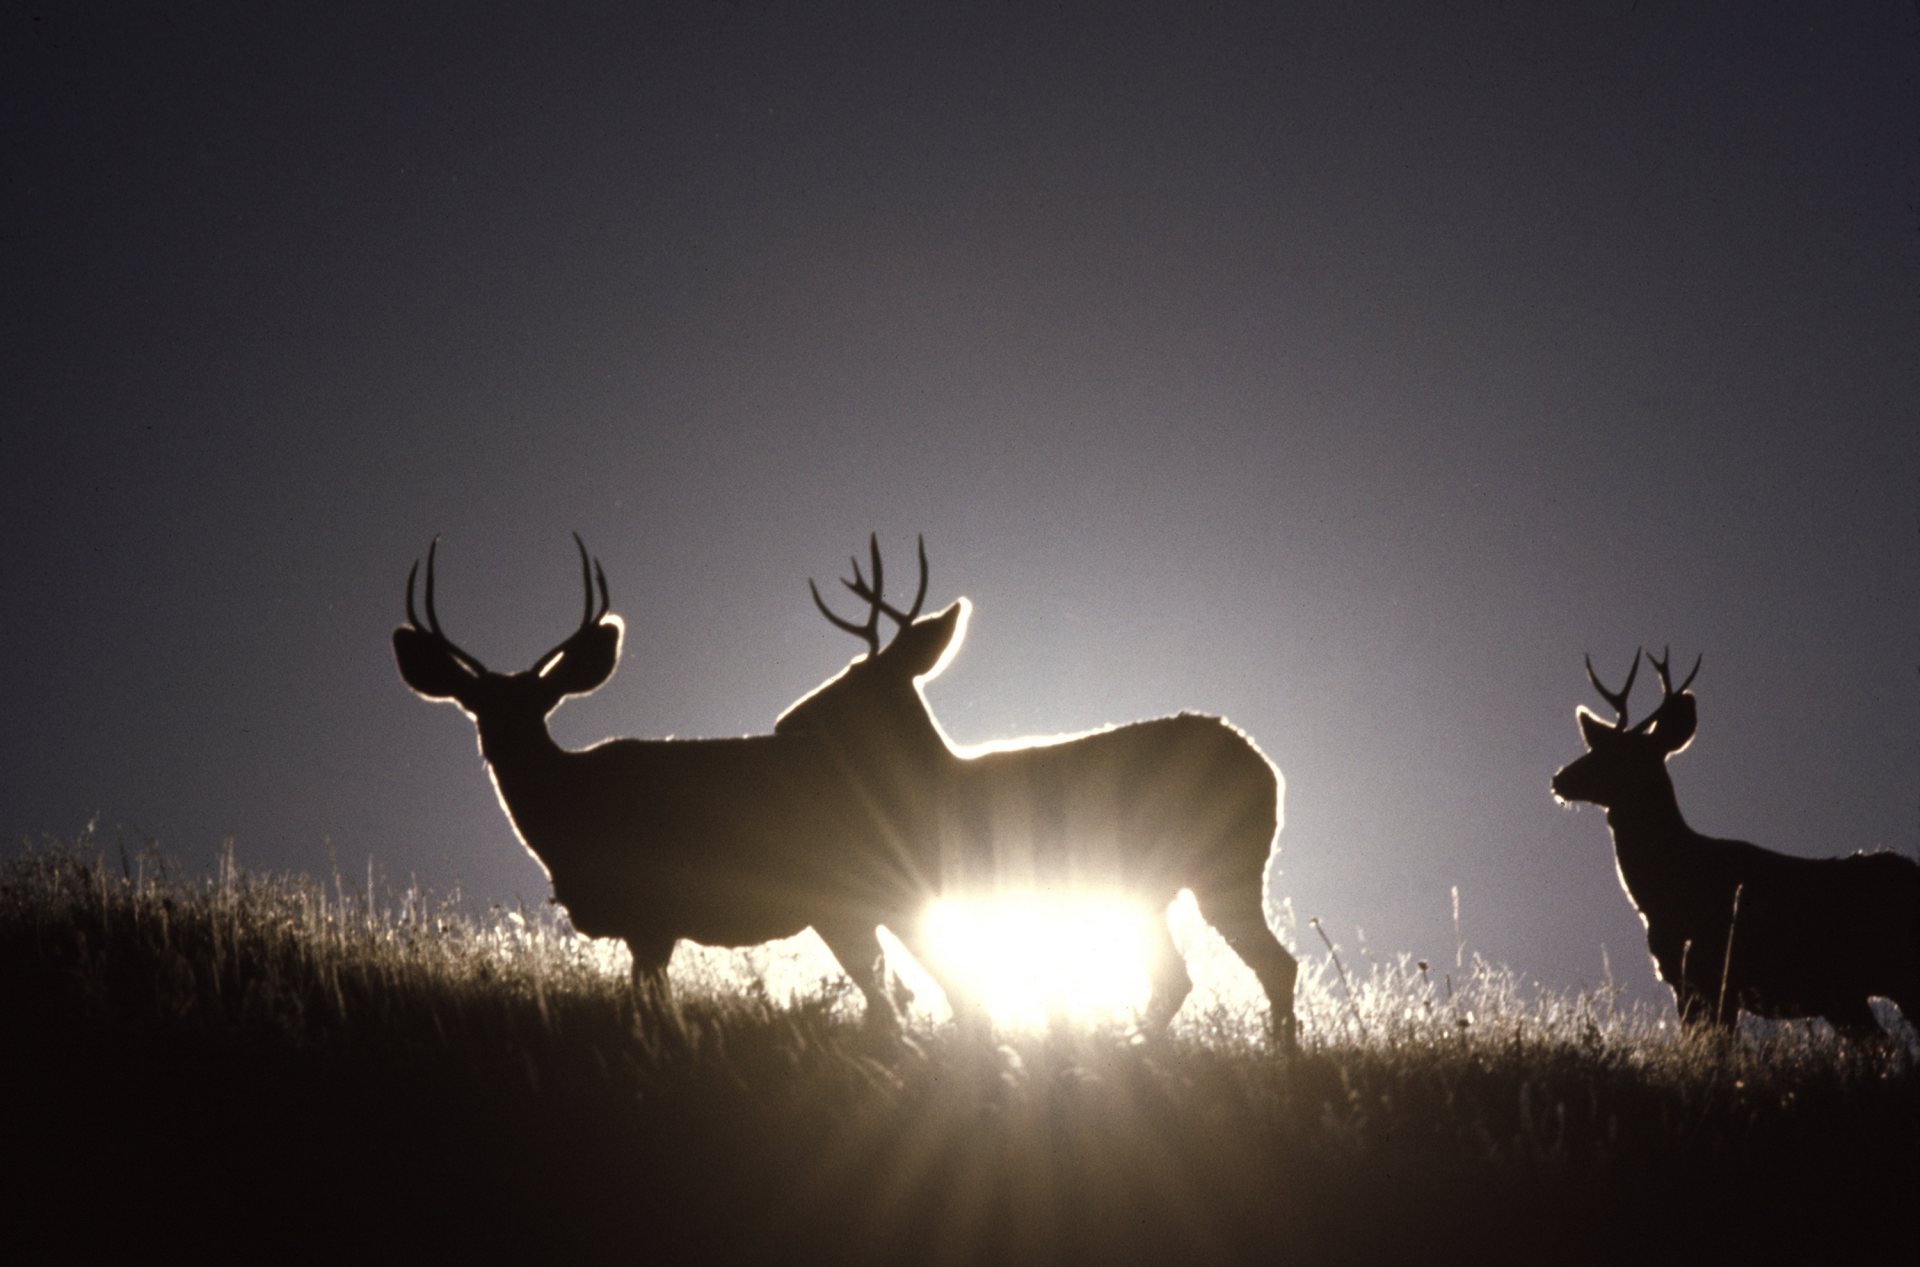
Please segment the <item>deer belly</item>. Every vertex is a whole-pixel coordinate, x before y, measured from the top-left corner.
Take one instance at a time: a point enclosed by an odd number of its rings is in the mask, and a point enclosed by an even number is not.
[[[636,926],[645,922],[638,912],[620,901],[603,886],[587,883],[562,887],[556,883],[554,901],[565,910],[569,921],[577,932],[590,937],[627,937],[635,931]]]

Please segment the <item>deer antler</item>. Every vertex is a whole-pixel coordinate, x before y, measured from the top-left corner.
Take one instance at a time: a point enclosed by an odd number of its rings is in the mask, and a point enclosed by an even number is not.
[[[826,605],[812,579],[808,582],[815,604],[831,624],[867,642],[871,656],[880,652],[878,621],[882,612],[904,629],[918,617],[926,594],[929,577],[923,534],[917,541],[919,580],[916,596],[910,609],[904,613],[884,601],[884,581],[882,560],[875,533],[870,535],[870,563],[873,579],[870,586],[863,574],[857,556],[850,559],[854,575],[852,579],[842,578],[842,584],[869,606],[869,614],[865,624],[857,624],[839,616]]]
[[[454,644],[444,633],[438,619],[434,601],[436,556],[438,539],[437,534],[428,548],[425,582],[425,599],[426,625],[422,627],[415,607],[414,594],[420,568],[417,559],[409,572],[406,591],[406,609],[409,626],[432,637],[451,655],[477,677],[489,672],[475,656]],[[604,572],[597,560],[591,559],[579,535],[576,531],[574,537],[580,555],[585,593],[581,626],[568,640],[598,623],[610,609],[610,597]],[[564,641],[543,659],[548,659],[567,645]],[[596,610],[594,595],[596,580],[600,601]]]
[[[425,629],[421,626],[414,607],[414,591],[416,577],[419,571],[419,561],[415,561],[409,573],[406,592],[406,607],[409,626],[421,632],[428,633],[471,672],[478,676],[488,672],[479,660],[450,641],[441,629],[434,604],[434,568],[438,539],[437,533],[431,542],[427,562],[425,589],[425,603],[428,623]]]
[[[1663,648],[1662,657],[1656,658],[1649,653],[1648,658],[1653,664],[1660,679],[1663,693],[1663,703],[1685,691],[1699,671],[1703,659],[1703,655],[1696,658],[1696,663],[1678,688],[1673,688],[1669,671],[1670,646]]]
[[[585,593],[582,622],[580,628],[584,630],[602,619],[610,609],[610,600],[604,572],[597,558],[591,561],[591,575],[589,571],[589,555],[579,534],[576,530],[573,535],[581,560],[583,585]],[[597,577],[601,604],[596,612],[593,603],[594,581]]]
[[[610,599],[603,569],[597,559],[591,559],[579,534],[576,530],[573,535],[580,556],[584,595],[582,620],[579,628],[542,657],[541,664],[547,665],[575,639],[599,623],[610,609]],[[600,600],[597,611],[594,602],[594,591],[597,578]]]
[[[1627,723],[1627,701],[1637,674],[1642,652],[1637,648],[1635,657],[1624,684],[1618,692],[1609,691],[1599,680],[1591,663],[1590,654],[1586,658],[1586,671],[1590,681],[1596,690],[1616,711],[1616,728],[1624,729]]]
[[[923,536],[918,538],[919,583],[915,599],[909,611],[904,613],[883,601],[881,559],[877,545],[877,533],[870,536],[870,550],[874,579],[870,590],[861,576],[857,559],[853,560],[855,579],[842,581],[856,596],[869,603],[878,611],[886,614],[902,627],[911,624],[918,616],[925,597],[929,576]]]

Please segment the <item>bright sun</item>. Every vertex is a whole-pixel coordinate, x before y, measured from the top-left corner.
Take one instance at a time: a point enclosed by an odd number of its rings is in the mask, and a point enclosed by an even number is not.
[[[1164,911],[1118,897],[1083,894],[1068,898],[1013,894],[989,901],[952,899],[935,902],[923,916],[922,943],[936,968],[983,999],[997,1028],[1033,1032],[1056,1024],[1125,1025],[1139,1018],[1149,997],[1148,953],[1162,918],[1196,985],[1186,1007],[1253,1018],[1265,1002],[1257,982],[1202,918],[1191,894],[1183,891]],[[739,989],[751,983],[777,1000],[797,999],[817,992],[824,981],[840,976],[840,965],[813,931],[750,949],[730,950],[681,942],[672,966],[679,989]],[[939,1020],[948,1015],[939,986],[891,931],[878,930],[889,964],[915,994],[914,1009]],[[623,943],[601,942],[610,971],[625,975],[628,961]]]
[[[1163,912],[1118,899],[1024,895],[983,900],[941,899],[925,915],[925,944],[933,966],[982,998],[997,1027],[1035,1030],[1060,1020],[1085,1024],[1135,1016],[1147,1003],[1149,987],[1145,968],[1153,921],[1164,918]]]

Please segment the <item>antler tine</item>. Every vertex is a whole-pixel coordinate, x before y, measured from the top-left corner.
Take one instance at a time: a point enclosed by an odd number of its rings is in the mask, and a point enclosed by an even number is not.
[[[1641,659],[1641,650],[1637,648],[1634,660],[1623,686],[1618,692],[1611,691],[1600,682],[1591,663],[1590,655],[1585,657],[1587,675],[1594,688],[1616,711],[1616,726],[1625,727],[1627,720],[1627,704]]]
[[[580,555],[584,595],[581,628],[585,629],[601,620],[610,609],[610,599],[603,568],[597,558],[591,558],[579,534],[576,530],[572,535]],[[594,593],[596,579],[600,596],[600,605],[596,611],[594,604]]]
[[[868,645],[870,654],[877,655],[880,649],[877,625],[877,612],[870,616],[865,626],[858,625],[839,616],[828,607],[819,593],[816,583],[809,577],[809,588],[817,608],[835,626],[862,639]],[[851,587],[853,582],[843,582]]]
[[[909,624],[918,617],[927,591],[929,574],[923,534],[917,538],[917,548],[919,571],[919,581],[915,599],[909,611],[903,617],[889,608],[887,612],[903,625]]]
[[[423,632],[428,632],[457,659],[478,675],[486,673],[485,667],[477,658],[457,646],[444,633],[439,624],[434,598],[435,584],[435,562],[439,537],[437,533],[430,544],[427,560],[425,583],[425,606],[427,625]],[[406,596],[408,623],[416,630],[422,629],[414,607],[414,585],[420,567],[417,558],[409,573]]]
[[[878,619],[883,612],[904,629],[917,618],[925,599],[929,575],[923,535],[918,540],[919,585],[911,609],[903,612],[884,600],[884,567],[876,533],[870,533],[869,546],[871,584],[856,555],[850,556],[853,578],[840,578],[844,587],[869,606],[869,617],[864,625],[856,624],[837,615],[829,609],[820,595],[814,581],[810,579],[809,586],[816,605],[832,624],[865,640],[874,656],[880,652]]]
[[[582,628],[588,627],[602,619],[610,609],[610,599],[603,567],[597,558],[591,558],[579,533],[574,530],[573,535],[581,562],[584,594]],[[597,611],[594,605],[594,593],[597,580],[600,602]]]
[[[577,530],[572,533],[580,559],[584,594],[582,619],[580,627],[584,629],[592,623],[594,614],[593,606],[594,590],[589,554]]]
[[[856,596],[871,606],[875,605],[875,597],[873,591],[868,585],[857,562],[854,563],[855,579],[840,578],[841,584]]]
[[[538,662],[542,675],[578,640],[599,624],[610,608],[610,598],[604,571],[598,559],[591,556],[579,534],[576,530],[572,535],[579,555],[583,588],[583,614],[579,627],[554,647]],[[595,592],[596,582],[599,594],[599,605],[595,605]]]
[[[1672,686],[1669,669],[1670,645],[1663,648],[1662,656],[1657,659],[1649,654],[1648,659],[1653,662],[1660,679],[1664,698],[1670,698],[1687,690],[1700,668],[1704,655],[1697,656],[1696,663],[1678,688]]]
[[[923,534],[917,540],[919,581],[915,599],[910,609],[904,612],[884,601],[881,560],[877,544],[877,534],[870,534],[870,549],[874,582],[868,586],[857,561],[853,561],[855,576],[853,580],[842,579],[842,584],[878,612],[883,612],[904,628],[917,618],[923,605],[928,585],[929,575]]]
[[[425,604],[430,630],[437,637],[446,640],[437,618],[434,601],[435,579],[435,560],[439,537],[437,533],[431,542],[428,556],[425,586]]]
[[[852,580],[842,578],[842,584],[857,596],[871,605],[878,603],[880,596],[884,591],[883,565],[877,544],[877,534],[870,534],[870,557],[873,580],[870,586],[856,556],[848,556],[854,576]]]

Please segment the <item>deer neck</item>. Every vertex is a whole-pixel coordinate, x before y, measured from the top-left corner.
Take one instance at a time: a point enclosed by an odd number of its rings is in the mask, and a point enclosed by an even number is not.
[[[561,765],[568,754],[553,740],[544,718],[531,721],[482,721],[478,723],[480,750],[504,796],[509,790],[530,780],[536,780]]]
[[[1656,783],[1616,802],[1605,812],[1623,873],[1660,868],[1674,863],[1673,842],[1696,835],[1681,814],[1671,780],[1663,775]]]
[[[831,741],[839,746],[843,760],[853,769],[862,772],[872,790],[919,796],[938,782],[955,757],[932,719],[913,718],[911,723],[863,734],[836,737]]]
[[[924,770],[936,770],[954,759],[954,754],[943,733],[929,715],[924,725],[914,726],[899,738],[898,746],[903,759]]]
[[[552,877],[557,855],[566,854],[574,836],[555,820],[556,812],[564,816],[574,799],[568,794],[567,764],[574,755],[561,748],[552,738],[543,719],[530,725],[481,725],[479,746],[498,800],[520,841]]]

